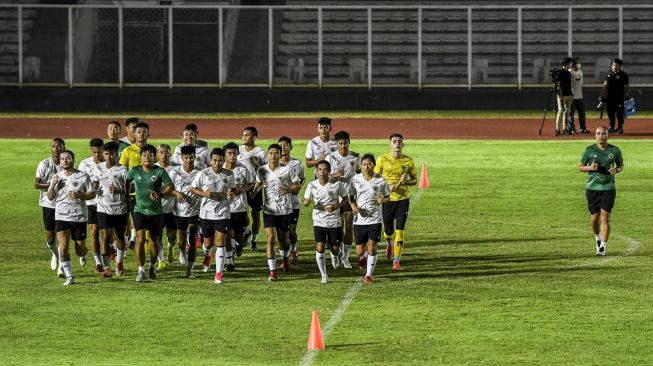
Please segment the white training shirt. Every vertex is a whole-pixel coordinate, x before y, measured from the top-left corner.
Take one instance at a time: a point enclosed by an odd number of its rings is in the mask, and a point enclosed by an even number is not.
[[[345,185],[337,181],[330,181],[323,186],[317,178],[308,184],[304,194],[304,198],[314,201],[314,207],[312,213],[313,225],[318,227],[331,228],[336,228],[342,226],[340,213],[338,209],[331,212],[327,212],[325,208],[328,205],[333,205],[338,204],[340,200],[348,196],[348,193]]]
[[[239,145],[239,151],[237,161],[247,167],[250,171],[252,175],[256,175],[256,168],[251,162],[250,158],[254,157],[254,159],[257,163],[258,167],[264,165],[267,161],[266,157],[266,153],[261,147],[255,146],[251,151],[246,151],[245,145]]]
[[[323,142],[320,138],[320,136],[316,136],[308,142],[305,157],[309,159],[314,160],[323,155],[326,156],[335,151],[337,151],[337,143],[332,136],[329,141]]]
[[[201,198],[200,214],[199,215],[201,219],[218,220],[230,219],[229,204],[229,199],[225,197],[227,192],[235,187],[235,180],[232,172],[224,169],[217,175],[210,166],[200,172],[192,183],[192,187],[198,189],[205,191],[209,190],[213,192],[226,194],[223,198],[216,200],[204,197]]]
[[[175,196],[171,196],[175,199],[173,214],[178,217],[191,217],[199,215],[201,201],[200,198],[191,192],[191,187],[196,177],[200,174],[201,170],[193,169],[189,174],[184,170],[183,166],[175,166],[168,171],[170,177],[173,182],[175,190],[182,193],[187,201],[183,202],[176,200]]]
[[[367,225],[383,223],[382,210],[382,205],[376,199],[378,195],[385,196],[390,196],[390,189],[383,177],[375,174],[369,181],[365,179],[361,173],[354,176],[351,182],[351,190],[350,194],[354,196],[356,203],[360,210],[354,217],[354,225]]]
[[[303,163],[301,160],[291,157],[287,165],[291,170],[293,175],[299,178],[300,185],[305,181],[305,172]],[[301,208],[301,203],[299,197],[299,192],[296,194],[292,194],[291,197],[292,208],[293,210]]]
[[[88,209],[83,199],[72,199],[68,197],[69,192],[80,192],[84,193],[92,191],[90,176],[82,171],[76,170],[70,176],[66,176],[63,171],[57,173],[62,181],[64,181],[64,186],[58,190],[55,199],[55,220],[71,222],[84,222],[88,221]]]
[[[202,170],[211,165],[211,161],[210,154],[211,150],[207,142],[203,140],[196,140],[195,149],[195,160],[194,165],[197,170]],[[175,165],[183,166],[183,161],[181,152],[181,148],[186,146],[183,142],[175,147],[174,151],[171,158],[171,162]]]
[[[345,186],[350,193],[350,184],[351,180],[358,170],[360,172],[360,155],[350,150],[346,156],[342,157],[338,151],[333,152],[328,155],[325,160],[329,162],[331,166],[331,174],[339,170],[344,170],[344,175],[336,179],[345,184]]]
[[[246,166],[242,164],[237,162],[235,166],[232,171],[234,177],[235,185],[239,188],[245,186],[250,185],[254,183],[255,179],[252,173]],[[247,200],[247,194],[248,193],[244,192],[230,200],[230,212],[235,213],[246,212],[248,207]]]
[[[79,163],[78,170],[82,171],[89,175],[92,182],[98,180],[94,180],[93,177],[95,168],[97,165],[103,163],[95,163],[93,157],[90,157],[83,160]],[[94,199],[86,201],[86,205],[89,206],[93,205],[97,205],[98,200],[97,195]]]
[[[176,199],[177,198],[173,195],[170,196],[160,197],[162,205],[162,212],[165,214],[169,213],[173,213]],[[166,172],[170,175],[171,170],[177,166],[171,162],[170,161],[170,165],[166,168],[165,167]],[[154,165],[161,167],[160,162],[158,162]]]
[[[127,213],[128,209],[126,201],[126,181],[128,170],[125,166],[115,165],[111,168],[107,168],[106,162],[102,162],[94,167],[94,171],[91,177],[91,181],[97,181],[99,185],[97,200],[97,212],[109,215],[119,215]],[[113,186],[120,190],[121,193],[110,193],[110,186]]]
[[[573,94],[573,99],[583,99],[582,89],[583,85],[583,71],[580,69],[576,70],[572,69],[570,70],[571,76],[571,86]]]
[[[292,213],[292,209],[291,193],[284,193],[279,188],[289,188],[294,184],[299,182],[299,178],[293,174],[292,170],[287,166],[279,165],[273,172],[270,168],[268,164],[262,166],[258,168],[256,179],[257,183],[262,182],[264,185],[264,200],[263,211],[267,214],[280,216]]]
[[[39,180],[40,183],[47,183],[49,184],[53,176],[63,170],[60,166],[54,163],[52,157],[43,160],[38,164],[35,177]],[[39,206],[47,208],[55,208],[55,203],[49,200],[47,196],[47,189],[41,189],[39,193]]]

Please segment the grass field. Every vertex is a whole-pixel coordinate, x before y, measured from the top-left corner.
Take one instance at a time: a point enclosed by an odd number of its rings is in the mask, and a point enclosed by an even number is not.
[[[575,168],[583,148],[592,141],[408,141],[404,152],[429,168],[431,187],[412,200],[404,259],[405,272],[393,273],[387,260],[379,260],[373,286],[362,286],[358,270],[328,270],[333,283],[321,285],[314,258],[309,210],[303,210],[300,222],[300,264],[276,283],[268,283],[264,254],[247,252],[237,260],[237,273],[225,275],[226,283],[216,287],[207,273],[192,281],[182,278],[182,269],[177,263],[154,283],[135,284],[134,255],[126,257],[127,276],[104,281],[92,272],[92,265],[82,268],[72,255],[78,284],[67,289],[49,268],[50,256],[43,243],[44,235],[33,179],[37,163],[49,155],[48,140],[0,140],[0,185],[6,204],[0,215],[0,230],[4,239],[0,249],[0,306],[5,314],[0,325],[0,355],[2,364],[136,364],[331,365],[353,363],[361,365],[490,364],[545,365],[560,364],[653,364],[653,298],[650,217],[653,207],[649,192],[653,180],[651,140],[611,140],[624,154],[625,171],[617,176],[618,194],[607,258],[596,257],[583,190],[586,177]],[[319,312],[326,337],[327,349],[313,354],[305,351],[312,309]],[[387,150],[386,141],[353,141],[352,150],[379,154]],[[87,155],[86,140],[66,141],[80,160]],[[304,142],[295,144],[295,152],[300,157],[305,150]],[[208,140],[212,146],[226,141]]]

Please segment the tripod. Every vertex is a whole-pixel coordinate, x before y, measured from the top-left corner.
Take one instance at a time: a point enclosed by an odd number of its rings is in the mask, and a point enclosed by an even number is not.
[[[549,109],[554,110],[552,111],[557,112],[557,108],[556,103],[553,103],[554,100],[557,93],[557,88],[555,82],[552,86],[547,98],[547,101],[545,105],[543,118],[541,124],[538,134],[538,135],[542,135],[542,132],[545,120]],[[550,106],[553,104],[553,107]]]

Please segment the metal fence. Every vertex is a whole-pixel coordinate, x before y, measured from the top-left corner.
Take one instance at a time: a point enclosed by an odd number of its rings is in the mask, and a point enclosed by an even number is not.
[[[558,6],[291,6],[175,5],[167,6],[91,5],[5,5],[0,5],[2,36],[0,40],[0,85],[20,86],[195,87],[358,87],[368,88],[385,87],[499,87],[520,88],[547,85],[549,69],[558,68],[560,59],[566,55],[580,57],[587,85],[601,83],[613,57],[623,58],[634,85],[653,86],[653,5],[581,5],[562,8]]]

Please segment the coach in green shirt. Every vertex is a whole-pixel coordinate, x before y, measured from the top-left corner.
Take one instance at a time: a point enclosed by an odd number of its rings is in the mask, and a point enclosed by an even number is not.
[[[136,281],[143,282],[145,277],[144,268],[145,253],[144,246],[146,239],[146,232],[149,232],[150,240],[150,266],[148,272],[148,276],[150,280],[156,279],[156,262],[160,244],[160,238],[163,216],[161,197],[170,195],[173,190],[173,183],[165,169],[155,165],[156,148],[149,144],[141,147],[141,165],[130,169],[127,175],[128,192],[133,184],[135,188],[134,226],[136,230],[136,260],[139,268]]]
[[[583,153],[579,165],[579,170],[584,173],[588,173],[588,180],[586,186],[586,197],[591,218],[591,225],[595,235],[596,245],[596,255],[605,257],[610,230],[610,215],[616,197],[615,180],[614,176],[623,170],[624,165],[620,148],[607,143],[609,135],[607,127],[601,126],[596,129],[595,135],[596,143],[587,147]]]

